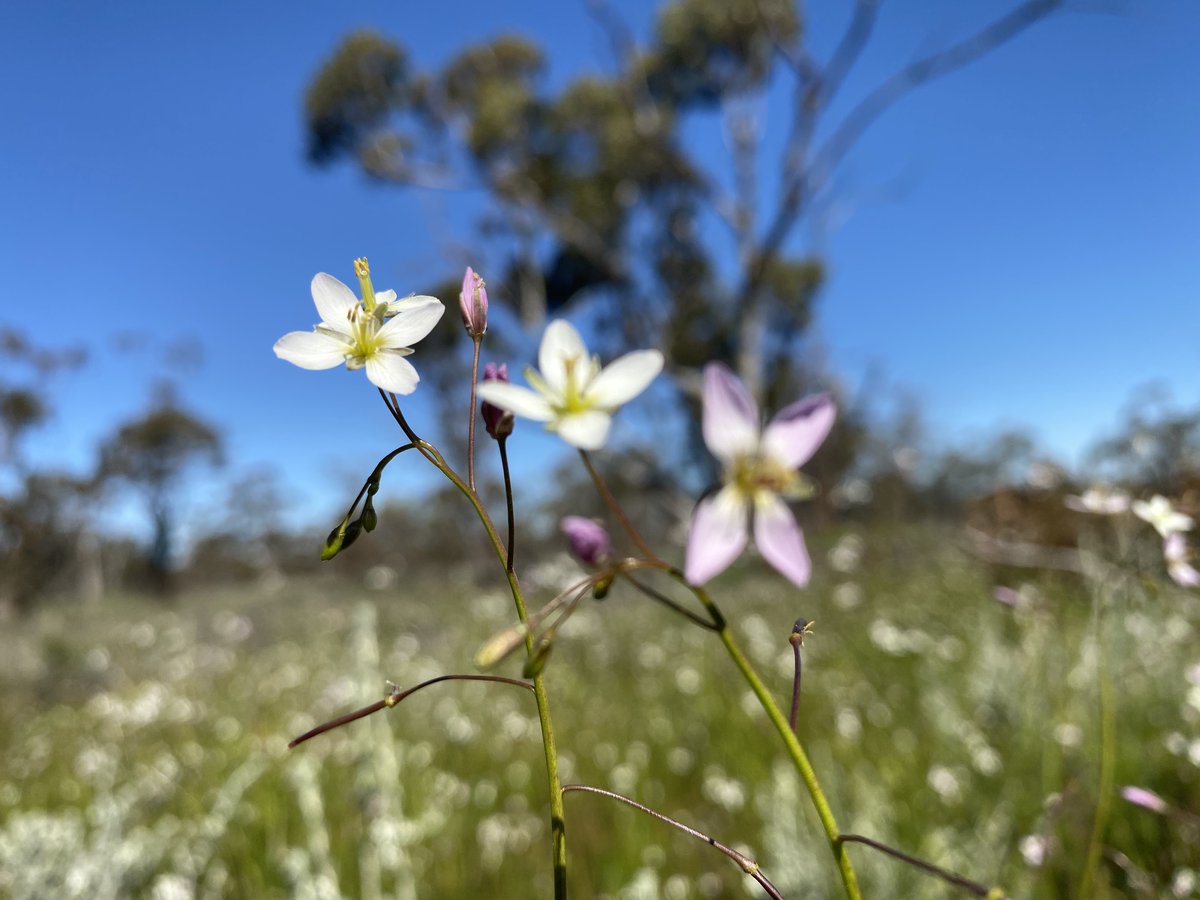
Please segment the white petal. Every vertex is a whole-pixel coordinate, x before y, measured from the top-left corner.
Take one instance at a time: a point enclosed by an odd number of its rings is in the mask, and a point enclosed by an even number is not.
[[[779,461],[791,469],[798,468],[809,460],[826,438],[836,419],[836,405],[826,393],[805,398],[782,409],[773,417],[764,431],[762,441],[762,451],[766,456]]]
[[[344,362],[349,344],[327,334],[316,332],[292,332],[285,335],[276,342],[273,349],[278,357],[304,369],[321,370],[332,368]]]
[[[588,352],[578,332],[569,322],[559,319],[551,322],[546,328],[539,349],[539,369],[548,386],[557,394],[562,395],[566,384],[566,364],[568,360],[575,360],[574,364],[580,375],[584,374],[582,368],[588,364]]]
[[[478,384],[477,393],[481,400],[520,416],[538,421],[550,421],[553,417],[553,411],[549,403],[540,394],[520,386],[498,381],[485,381]]]
[[[597,409],[569,415],[554,422],[552,428],[567,443],[584,450],[596,450],[603,446],[611,426],[611,415]]]
[[[427,305],[431,301],[442,302],[436,298],[428,295],[421,295],[411,294],[396,300],[395,291],[387,291],[386,294],[391,296],[387,302],[387,316],[393,316],[407,309],[414,309]],[[377,294],[377,298],[382,302],[383,294]]]
[[[757,452],[760,433],[760,420],[757,405],[740,380],[722,363],[709,363],[704,370],[702,431],[705,442],[710,451],[721,460],[728,462],[739,455]]]
[[[755,519],[754,523],[755,543],[760,553],[773,567],[799,587],[807,585],[811,572],[811,562],[804,542],[803,535],[793,515],[784,502],[777,495],[768,495],[759,498],[754,511]]]
[[[311,289],[314,302],[323,322],[344,323],[350,310],[359,305],[359,300],[350,288],[340,281],[327,273],[318,273],[312,280]]]
[[[602,408],[612,410],[641,393],[663,369],[663,354],[656,350],[644,350],[634,352],[621,357],[605,367],[591,383],[586,392],[586,399]]]
[[[408,347],[426,337],[440,319],[445,310],[443,304],[434,297],[423,296],[406,298],[391,307],[402,304],[402,308],[380,328],[378,335],[384,347],[393,348]]]
[[[381,306],[390,307],[396,302],[396,291],[391,289],[384,291],[376,291],[375,296],[377,305]]]
[[[416,369],[399,353],[387,350],[380,350],[371,356],[366,362],[365,366],[368,379],[379,388],[396,394],[407,395],[414,392],[420,379]]]
[[[685,576],[691,584],[701,585],[725,570],[744,549],[748,539],[748,502],[733,486],[726,486],[717,493],[701,500],[693,513],[690,526],[686,553]]]

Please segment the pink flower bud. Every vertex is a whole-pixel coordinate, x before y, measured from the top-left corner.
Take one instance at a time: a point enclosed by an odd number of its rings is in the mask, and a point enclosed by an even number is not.
[[[481,412],[488,435],[498,440],[511,434],[513,430],[514,420],[513,414],[484,400],[481,406]],[[483,381],[495,381],[508,382],[507,364],[486,363],[484,370]]]
[[[566,516],[559,525],[567,538],[572,555],[585,565],[592,567],[600,565],[612,556],[613,549],[609,535],[603,525],[593,519],[577,516]]]
[[[1125,786],[1120,791],[1122,798],[1128,802],[1159,814],[1166,814],[1170,808],[1164,799],[1148,789],[1135,786]]]
[[[471,337],[477,339],[485,333],[487,328],[488,298],[484,280],[468,266],[465,273],[460,294],[460,309],[464,326]]]

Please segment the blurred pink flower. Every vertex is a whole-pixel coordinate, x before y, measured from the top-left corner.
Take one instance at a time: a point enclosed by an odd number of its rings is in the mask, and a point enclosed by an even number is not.
[[[1175,582],[1184,587],[1193,587],[1200,586],[1200,572],[1189,563],[1189,552],[1182,534],[1175,532],[1165,537],[1163,552],[1168,569],[1168,573]]]
[[[706,446],[724,465],[724,486],[698,503],[691,522],[686,554],[685,575],[692,584],[702,584],[726,569],[746,546],[752,528],[758,550],[773,567],[799,587],[809,581],[811,564],[801,531],[785,500],[811,496],[812,487],[797,470],[813,456],[828,434],[836,418],[836,408],[830,396],[823,394],[805,398],[782,409],[763,429],[758,407],[739,379],[723,364],[709,363],[704,371],[702,432]]]
[[[566,516],[561,521],[560,526],[567,539],[572,555],[586,566],[592,567],[600,565],[612,556],[613,550],[610,537],[604,526],[595,520],[579,516]]]
[[[1120,793],[1123,799],[1132,804],[1159,814],[1164,814],[1168,812],[1170,807],[1162,798],[1150,790],[1135,786],[1126,786],[1121,789]]]
[[[1081,496],[1069,495],[1064,498],[1064,504],[1070,509],[1081,512],[1100,515],[1113,515],[1126,512],[1130,505],[1130,498],[1123,492],[1104,486],[1091,486]]]

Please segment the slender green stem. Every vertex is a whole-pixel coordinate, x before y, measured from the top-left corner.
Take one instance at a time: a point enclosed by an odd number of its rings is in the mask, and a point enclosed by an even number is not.
[[[727,651],[753,691],[784,744],[809,793],[840,871],[846,895],[851,900],[862,900],[854,868],[842,841],[836,820],[807,755],[798,737],[770,693],[736,641],[724,618],[707,592],[703,587],[688,584],[678,570],[671,570],[676,578],[690,589],[722,625],[718,634]]]
[[[861,835],[851,834],[839,835],[839,841],[860,843],[882,852],[967,891],[980,898],[1002,898],[1006,895],[1002,889],[984,885],[899,850],[883,843]]]
[[[481,344],[481,336],[475,336],[473,340],[473,351],[470,396],[467,461],[468,465],[468,482],[472,491],[476,490],[475,467],[476,423],[479,413],[476,407],[476,397]]]
[[[1097,620],[1098,679],[1101,735],[1100,740],[1100,769],[1098,791],[1095,813],[1078,894],[1081,899],[1093,896],[1093,886],[1103,847],[1103,838],[1109,819],[1115,783],[1116,741],[1116,717],[1114,688],[1108,661],[1108,655],[1101,643],[1100,624]]]
[[[554,895],[557,900],[565,900],[567,893],[566,842],[564,810],[556,747],[549,706],[549,701],[542,673],[532,679],[542,734],[548,781],[552,832],[552,845],[554,876]],[[434,446],[418,439],[417,447],[463,495],[475,510],[504,569],[520,622],[527,622],[528,614],[519,580],[510,565],[508,553],[486,509],[478,496],[446,462]],[[532,655],[534,647],[533,637],[530,633],[525,640],[527,652]],[[395,411],[399,422],[404,420],[397,407]]]

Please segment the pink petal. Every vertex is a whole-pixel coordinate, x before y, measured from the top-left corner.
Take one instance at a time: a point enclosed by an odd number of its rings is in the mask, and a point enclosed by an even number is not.
[[[811,572],[811,564],[801,531],[792,513],[778,496],[768,495],[766,499],[759,499],[755,505],[754,528],[756,546],[761,554],[773,567],[799,587],[807,586]]]
[[[703,584],[727,568],[745,548],[748,540],[748,506],[745,499],[732,487],[725,487],[715,494],[701,500],[693,513],[686,551],[685,576],[689,582],[695,585]]]
[[[763,433],[762,452],[767,456],[783,463],[789,468],[798,468],[808,461],[825,440],[836,419],[836,406],[828,394],[820,394],[805,398],[782,409],[773,417]]]
[[[759,446],[760,420],[757,405],[740,380],[722,363],[708,363],[704,369],[702,433],[708,449],[722,461],[729,461],[739,455],[756,452]]]

